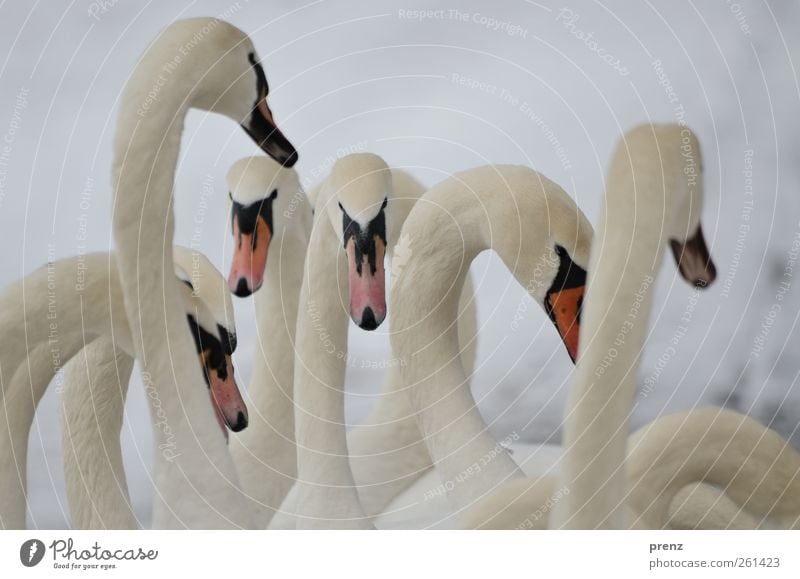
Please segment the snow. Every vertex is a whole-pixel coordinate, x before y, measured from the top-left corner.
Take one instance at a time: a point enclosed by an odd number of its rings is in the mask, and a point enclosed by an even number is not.
[[[520,0],[501,3],[459,2],[458,14],[440,7],[423,19],[415,11],[431,9],[427,2],[234,2],[228,5],[200,0],[187,6],[79,0],[68,5],[5,3],[0,8],[0,169],[0,220],[5,248],[0,256],[0,285],[4,286],[50,259],[110,248],[110,148],[118,94],[143,47],[163,25],[179,17],[222,14],[252,35],[263,59],[271,87],[271,107],[284,132],[302,152],[297,169],[307,185],[316,181],[332,158],[353,150],[372,150],[431,185],[455,171],[488,162],[527,163],[563,185],[594,222],[599,212],[604,170],[614,144],[624,130],[640,122],[685,120],[700,137],[704,155],[706,202],[702,223],[720,274],[716,285],[697,295],[667,262],[658,283],[652,330],[640,376],[656,382],[639,396],[634,421],[637,425],[669,411],[705,404],[726,404],[767,422],[800,446],[796,353],[799,349],[797,268],[787,271],[800,239],[799,88],[794,60],[800,56],[800,4],[752,0],[695,3],[683,0],[667,3],[574,0],[568,7]],[[495,435],[517,432],[524,441],[558,442],[561,413],[572,366],[549,322],[495,258],[483,254],[475,263],[481,330],[474,392]],[[189,243],[199,227],[200,246],[225,271],[230,254],[224,174],[233,160],[257,152],[244,134],[228,120],[197,112],[190,114],[177,179],[177,242]],[[31,525],[42,529],[67,526],[55,392],[45,397],[33,429],[30,454]],[[144,524],[149,520],[151,439],[142,389],[133,385],[124,436],[131,495]],[[348,418],[356,425],[373,405],[383,376],[379,370],[354,368],[348,377]],[[252,300],[238,300],[237,319],[242,347],[236,355],[239,376],[247,377],[254,334]],[[362,360],[388,359],[387,327],[370,336],[352,331],[351,348]],[[688,327],[669,353],[681,324]],[[522,311],[523,324],[510,323]]]

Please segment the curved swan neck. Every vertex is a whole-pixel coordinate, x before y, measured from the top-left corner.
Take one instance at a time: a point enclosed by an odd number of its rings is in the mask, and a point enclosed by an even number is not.
[[[156,480],[160,490],[154,509],[154,527],[251,527],[251,517],[239,495],[236,470],[223,438],[214,424],[213,410],[206,395],[196,386],[203,381],[179,299],[178,283],[173,273],[172,251],[174,234],[174,220],[171,203],[185,115],[192,102],[191,78],[174,73],[157,94],[158,98],[149,110],[139,112],[139,102],[148,89],[141,86],[141,79],[151,76],[159,56],[148,51],[125,89],[114,146],[113,170],[114,190],[113,228],[126,310],[146,386],[158,394],[158,406],[151,404],[157,444],[178,446],[178,457],[157,451]]]
[[[0,323],[15,339],[7,340],[0,352],[0,381],[2,396],[0,407],[0,464],[11,465],[0,473],[0,487],[5,490],[0,495],[0,526],[7,528],[25,528],[26,461],[30,429],[38,403],[60,366],[73,357],[86,343],[97,335],[113,333],[119,345],[132,349],[114,263],[107,254],[91,254],[82,257],[58,261],[45,266],[4,290],[0,299]]]
[[[256,325],[259,333],[255,348],[253,371],[248,390],[250,398],[250,424],[246,430],[232,440],[231,449],[246,491],[260,503],[256,508],[258,528],[266,528],[297,477],[297,449],[295,444],[294,371],[294,353],[297,317],[311,218],[311,208],[302,196],[298,194],[299,204],[292,213],[276,215],[279,225],[271,242],[263,286],[255,295]]]
[[[400,240],[407,239],[407,258],[394,264],[396,283],[392,299],[413,301],[396,310],[393,319],[400,325],[392,327],[397,333],[420,317],[418,312],[443,308],[429,321],[435,324],[445,320],[452,324],[458,297],[470,264],[481,251],[493,249],[516,278],[540,304],[555,273],[551,256],[556,245],[563,246],[574,260],[585,266],[588,261],[591,226],[569,196],[545,177],[526,167],[501,165],[481,167],[459,173],[431,189],[416,205],[403,228]],[[416,326],[415,330],[438,336],[440,330],[427,322]]]
[[[557,243],[586,264],[591,227],[571,200],[559,187],[531,169],[513,166],[487,166],[459,173],[431,189],[415,206],[402,230],[401,242],[407,237],[406,259],[394,263],[395,281],[392,292],[392,348],[400,363],[400,370],[429,448],[443,479],[452,487],[450,495],[460,507],[465,507],[503,480],[522,475],[515,463],[489,433],[470,393],[468,379],[460,362],[457,326],[458,299],[471,262],[483,250],[494,249],[519,282],[541,303],[553,280],[557,266],[550,257]],[[476,462],[482,465],[479,477],[468,475]]]
[[[298,448],[298,485],[295,494],[302,511],[298,524],[302,526],[327,528],[344,526],[363,529],[373,528],[360,503],[350,465],[345,427],[344,398],[346,363],[348,356],[348,313],[342,305],[348,303],[348,265],[342,246],[341,230],[337,236],[337,220],[330,217],[338,212],[338,223],[341,228],[342,218],[329,177],[317,190],[314,223],[308,249],[299,303],[297,330],[297,356],[295,363],[296,432]],[[405,173],[392,170],[392,190],[388,192],[387,225],[393,221],[398,228],[405,216],[403,203],[411,203],[422,195],[423,187]],[[387,248],[391,251],[397,240],[388,227]]]
[[[554,526],[574,529],[623,528],[625,524],[624,498],[625,494],[624,466],[629,417],[633,407],[641,352],[645,340],[655,278],[661,265],[666,243],[676,224],[686,187],[681,185],[683,167],[679,143],[645,128],[639,128],[629,133],[614,155],[607,181],[605,200],[589,267],[587,289],[582,313],[580,349],[567,406],[562,444],[566,448],[561,477],[570,494],[557,504],[553,513]],[[634,141],[637,146],[628,148],[629,141]]]
[[[0,323],[6,328],[24,329],[25,339],[9,340],[4,345],[0,360],[4,375],[24,360],[31,345],[50,341],[55,348],[61,335],[76,332],[94,336],[107,333],[111,330],[110,315],[120,341],[119,346],[132,351],[132,346],[128,340],[129,330],[122,306],[122,300],[115,260],[106,253],[96,253],[80,257],[66,259],[49,263],[6,289],[0,298]]]

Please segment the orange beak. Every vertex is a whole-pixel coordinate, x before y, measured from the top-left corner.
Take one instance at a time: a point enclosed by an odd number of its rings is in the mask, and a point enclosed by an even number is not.
[[[355,238],[350,237],[346,245],[346,250],[349,272],[350,310],[352,320],[361,328],[370,331],[375,329],[384,321],[387,311],[385,293],[385,268],[384,264],[385,250],[385,245],[382,239],[374,236],[375,253],[374,272],[367,253],[361,253],[361,264],[357,260],[356,243]]]
[[[546,307],[550,316],[556,327],[573,362],[577,360],[580,328],[580,313],[585,289],[585,285],[573,288],[565,289],[557,292],[553,292],[548,295]]]
[[[211,367],[209,349],[199,355],[208,379],[211,399],[217,419],[227,440],[228,437],[227,428],[237,433],[248,426],[248,412],[234,377],[234,369],[230,355],[225,354],[225,366],[219,369]]]
[[[229,290],[239,297],[247,297],[260,288],[263,282],[271,236],[271,232],[263,217],[259,216],[256,220],[255,230],[251,233],[243,233],[240,227],[239,218],[234,214],[233,221],[233,234],[235,242],[234,252],[228,282]]]

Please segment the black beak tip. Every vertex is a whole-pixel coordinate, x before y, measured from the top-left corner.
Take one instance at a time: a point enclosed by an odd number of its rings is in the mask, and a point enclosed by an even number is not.
[[[360,328],[367,331],[372,331],[376,329],[379,325],[376,319],[373,311],[370,306],[364,309],[361,320],[359,324]]]
[[[711,285],[715,281],[716,277],[716,269],[713,263],[709,261],[706,266],[705,272],[702,276],[698,276],[693,282],[694,286],[699,289],[704,289]]]
[[[235,424],[231,425],[231,430],[234,432],[239,432],[245,429],[248,425],[248,420],[244,412],[240,411],[239,410]]]
[[[253,293],[248,286],[246,279],[242,278],[241,277],[233,294],[241,298],[248,297]]]
[[[296,150],[292,149],[284,158],[281,162],[284,167],[290,168],[294,166],[298,160],[299,156]]]

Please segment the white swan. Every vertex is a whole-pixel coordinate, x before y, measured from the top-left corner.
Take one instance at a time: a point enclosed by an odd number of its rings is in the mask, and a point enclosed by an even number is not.
[[[580,352],[566,411],[563,442],[565,451],[559,486],[569,490],[568,494],[554,506],[552,524],[558,528],[591,529],[601,527],[620,528],[625,525],[625,500],[624,461],[629,417],[634,400],[640,355],[645,339],[654,279],[658,274],[665,246],[671,245],[679,269],[685,280],[703,288],[715,279],[715,270],[704,241],[700,221],[703,197],[699,143],[689,128],[678,125],[645,125],[633,129],[626,134],[613,155],[607,179],[605,201],[589,270],[589,282],[582,317],[583,331]]]
[[[469,380],[457,362],[456,297],[470,263],[482,250],[493,249],[528,292],[551,316],[571,356],[576,353],[578,330],[577,317],[583,290],[593,229],[573,201],[559,186],[529,168],[518,166],[484,166],[458,173],[428,191],[411,212],[401,234],[411,239],[410,255],[392,290],[392,347],[396,355],[407,362],[400,370],[441,481],[458,508],[465,507],[503,481],[523,474],[504,448],[489,433],[469,389]]]
[[[302,268],[310,232],[312,211],[294,171],[283,168],[265,156],[238,160],[228,172],[228,184],[231,195],[234,250],[228,287],[238,295],[248,295],[265,284],[255,295],[259,341],[255,351],[253,374],[249,387],[251,424],[245,432],[234,438],[231,447],[244,490],[257,501],[257,527],[268,525],[296,478],[297,466],[294,438],[293,371],[297,303],[303,274]],[[404,392],[398,389],[397,371],[388,370],[386,384],[376,407],[367,422],[347,434],[350,460],[361,500],[368,515],[377,514],[432,464]],[[465,370],[470,374],[474,363],[476,323],[474,305],[468,301],[458,322]],[[283,505],[289,513],[296,510],[294,504]],[[464,294],[471,299],[471,286],[467,284]],[[288,514],[282,526],[292,526]],[[315,199],[321,186],[314,187]]]
[[[248,157],[235,162],[228,171],[227,180],[232,202],[233,259],[228,283],[231,290],[241,297],[259,289],[254,295],[258,341],[254,349],[252,376],[248,387],[250,422],[249,428],[231,441],[231,449],[244,491],[256,501],[252,506],[257,528],[265,528],[295,481],[297,466],[294,426],[293,380],[294,376],[294,342],[299,293],[303,275],[303,265],[311,229],[312,211],[294,169],[286,169],[267,157]]]
[[[61,425],[66,488],[73,527],[81,529],[103,528],[122,529],[138,528],[130,503],[120,445],[120,434],[129,379],[133,364],[131,353],[115,348],[115,337],[98,337],[64,365]],[[218,271],[203,254],[177,246],[174,251],[176,275],[187,284],[187,290],[182,290],[191,330],[196,338],[196,350],[201,359],[215,412],[226,436],[228,428],[240,432],[247,424],[248,411],[242,400],[235,382],[231,357],[236,347],[236,333],[232,315],[232,304],[224,280]],[[112,289],[109,295],[121,299],[118,279],[108,281]],[[89,302],[85,307],[101,307],[102,299]],[[161,452],[174,452],[165,446]]]
[[[291,494],[299,514],[297,525],[301,527],[332,527],[372,528],[359,501],[349,459],[344,416],[344,382],[347,359],[348,314],[357,325],[368,330],[375,329],[386,316],[384,255],[397,241],[400,227],[413,204],[423,191],[423,187],[405,172],[390,169],[380,157],[370,154],[353,154],[338,160],[316,195],[314,226],[309,242],[298,312],[294,382],[296,409],[296,439],[298,447],[298,481]]]
[[[0,297],[0,326],[12,335],[25,337],[4,345],[0,357],[2,376],[2,412],[0,416],[0,461],[7,467],[0,470],[0,481],[4,490],[0,495],[0,522],[4,528],[25,528],[26,462],[29,432],[38,403],[61,364],[73,358],[87,343],[100,336],[109,336],[115,347],[130,356],[134,353],[129,325],[125,317],[115,258],[109,254],[99,253],[50,263],[6,289]],[[214,347],[230,340],[227,333],[220,337],[217,320],[203,303],[192,297],[192,290],[182,283],[180,291],[185,323],[188,317],[190,332],[204,332],[196,347],[216,400],[216,412],[235,428],[246,426],[247,412],[234,381],[229,356]],[[86,415],[91,409],[84,406],[78,410]]]
[[[143,376],[157,388],[163,414],[167,417],[182,453],[172,461],[159,460],[154,471],[159,500],[154,508],[154,527],[250,527],[253,523],[250,510],[240,493],[234,463],[221,436],[208,427],[210,409],[192,385],[202,378],[198,370],[184,363],[173,367],[172,360],[188,360],[192,355],[191,342],[186,339],[181,312],[177,306],[177,285],[170,273],[168,249],[172,247],[174,231],[171,197],[185,116],[191,107],[222,113],[240,124],[265,152],[289,166],[298,159],[295,150],[276,128],[266,101],[269,87],[250,39],[240,30],[222,21],[205,18],[179,21],[166,28],[146,50],[124,89],[113,147],[113,180],[115,191],[112,226],[117,252],[121,283],[137,356],[143,367]]]
[[[659,419],[632,437],[629,455],[625,462],[625,439],[618,441],[626,425],[649,305],[648,291],[658,270],[665,237],[669,238],[682,275],[702,287],[711,282],[715,274],[699,225],[702,190],[699,183],[700,163],[698,142],[687,128],[673,125],[635,128],[617,149],[608,180],[605,209],[592,256],[575,387],[569,398],[578,411],[567,415],[568,429],[564,461],[567,477],[542,477],[508,483],[470,509],[462,524],[468,528],[545,528],[563,525],[564,513],[574,513],[566,526],[594,528],[603,525],[659,528],[672,524],[678,526],[756,527],[759,517],[776,517],[781,526],[795,526],[800,509],[796,477],[800,472],[800,457],[778,436],[746,417],[724,410],[697,410]],[[727,494],[715,497],[707,485],[693,487],[674,511],[669,510],[680,490],[698,482],[715,484]],[[576,445],[569,444],[582,425],[594,433]],[[628,474],[629,491],[622,480],[623,462]],[[597,495],[613,497],[594,504]],[[580,407],[588,400],[593,410]],[[594,445],[594,452],[587,454],[587,446]]]
[[[680,412],[659,418],[629,437],[626,480],[630,490],[625,500],[626,527],[643,528],[717,529],[796,528],[800,523],[800,455],[779,435],[748,417],[732,411],[718,408],[704,408]],[[468,509],[459,524],[463,529],[546,529],[554,507],[569,494],[555,476],[538,474],[528,479],[516,480],[503,486]]]
[[[629,438],[626,465],[626,477],[629,488],[625,501],[637,514],[637,519],[650,528],[657,528],[667,522],[686,519],[674,513],[679,491],[692,484],[701,482],[713,485],[754,520],[746,528],[770,527],[787,529],[800,527],[800,455],[781,436],[748,417],[729,410],[717,408],[705,408],[663,417],[642,428]],[[692,506],[690,510],[704,516],[710,507],[703,510],[694,505],[695,497],[691,493],[683,495],[678,506]],[[706,528],[714,522],[698,516],[696,525]]]

